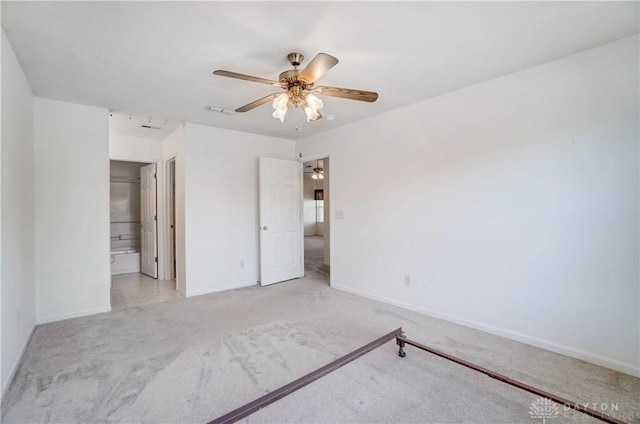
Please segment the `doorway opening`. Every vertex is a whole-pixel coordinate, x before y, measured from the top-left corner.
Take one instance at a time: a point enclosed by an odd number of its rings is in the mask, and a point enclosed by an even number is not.
[[[110,216],[111,276],[112,280],[111,295],[111,305],[113,310],[182,297],[176,292],[175,280],[158,280],[158,224],[156,170],[156,163],[132,162],[111,160],[110,165]]]
[[[304,266],[305,276],[320,279],[329,284],[330,278],[330,216],[329,209],[330,203],[329,180],[329,158],[326,157],[303,162],[303,210],[304,232]]]

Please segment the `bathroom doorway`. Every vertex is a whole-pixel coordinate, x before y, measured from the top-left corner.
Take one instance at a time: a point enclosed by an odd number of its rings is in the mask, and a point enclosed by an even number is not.
[[[158,225],[158,194],[156,164],[152,163],[110,160],[110,223],[111,269],[112,286],[111,293],[111,305],[113,310],[182,297],[176,291],[175,280],[158,280],[158,240],[157,233],[161,230]]]
[[[110,231],[111,253],[111,275],[117,275],[141,272],[142,256],[149,256],[149,252],[142,253],[141,191],[140,168],[151,164],[135,162],[110,161]]]

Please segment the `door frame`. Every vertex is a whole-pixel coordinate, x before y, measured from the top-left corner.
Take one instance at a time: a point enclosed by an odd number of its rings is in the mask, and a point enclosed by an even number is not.
[[[165,256],[164,267],[164,273],[165,279],[177,279],[177,256],[174,252],[176,226],[175,205],[175,193],[173,189],[175,186],[176,168],[176,155],[164,160],[164,170],[165,178],[164,191],[165,201],[163,206],[165,217],[165,228],[163,229],[166,233],[165,242],[163,246],[163,255]],[[171,227],[173,220],[173,229]],[[176,265],[174,268],[174,262]]]
[[[156,156],[151,157],[139,156],[129,156],[109,155],[109,161],[118,161],[142,163],[150,164],[152,163],[156,164],[156,191],[157,213],[158,218],[157,223],[157,237],[158,267],[158,280],[162,280],[169,279],[166,273],[167,253],[165,249],[167,235],[166,232],[167,223],[166,210],[166,193],[165,160],[160,159]]]
[[[331,267],[333,263],[333,256],[334,254],[332,246],[333,242],[333,229],[331,212],[332,208],[331,201],[334,186],[331,169],[332,166],[331,155],[327,153],[318,154],[307,156],[300,156],[298,159],[302,165],[306,162],[323,159],[329,159],[329,165],[327,168],[329,171],[329,206],[327,209],[325,201],[325,207],[324,214],[326,223],[326,217],[329,216],[328,230],[329,238],[329,266]],[[301,237],[302,249],[303,271],[304,273],[304,221],[302,218],[303,224],[302,234]],[[301,175],[301,189],[303,192],[304,177],[304,166]],[[332,286],[333,272],[329,271],[329,285]],[[301,214],[303,209],[304,196],[301,194]]]

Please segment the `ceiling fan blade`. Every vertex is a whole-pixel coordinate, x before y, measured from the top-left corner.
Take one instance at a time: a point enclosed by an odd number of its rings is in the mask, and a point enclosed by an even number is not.
[[[307,66],[298,76],[298,80],[304,80],[307,84],[311,84],[319,78],[326,72],[338,63],[338,59],[330,55],[323,53],[318,53],[315,57]]]
[[[362,101],[369,102],[375,102],[378,97],[378,93],[369,91],[349,89],[334,87],[325,86],[321,86],[311,90],[321,94],[329,96],[342,98]]]
[[[266,84],[279,87],[281,86],[280,82],[272,80],[256,77],[224,70],[217,70],[212,73],[215,75],[222,76],[244,80],[260,83]]]
[[[282,93],[274,93],[269,95],[243,106],[235,110],[235,112],[246,112],[255,108],[271,101],[277,96]]]

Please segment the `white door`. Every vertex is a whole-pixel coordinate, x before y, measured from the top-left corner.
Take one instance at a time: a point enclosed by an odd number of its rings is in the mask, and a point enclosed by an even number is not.
[[[154,278],[158,277],[157,256],[157,216],[156,193],[156,164],[150,164],[140,168],[140,182],[141,206],[140,210],[141,216],[141,269],[143,273]]]
[[[302,239],[303,224],[301,214],[302,195],[301,184],[302,166],[301,162],[261,157],[259,161],[260,228],[260,282],[263,286],[303,276]]]

